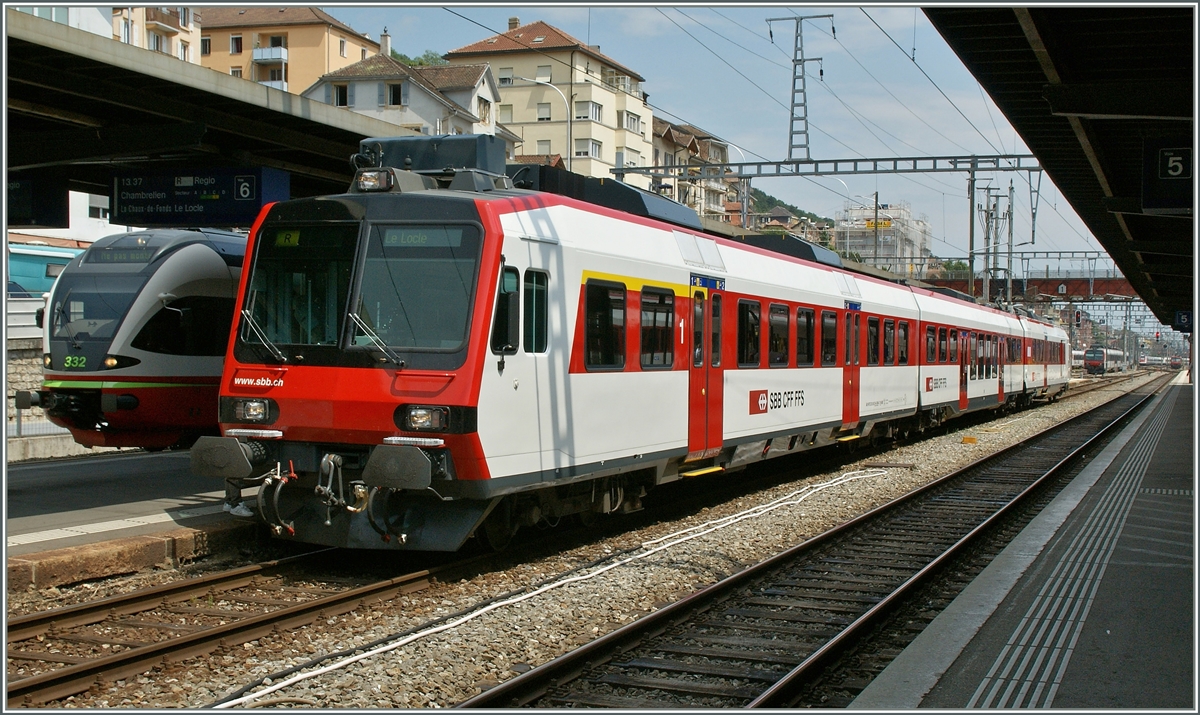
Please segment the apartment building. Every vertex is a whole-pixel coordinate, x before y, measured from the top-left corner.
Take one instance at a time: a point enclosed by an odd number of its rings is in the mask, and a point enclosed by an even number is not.
[[[513,156],[519,136],[501,126],[496,119],[494,109],[500,97],[498,85],[487,64],[428,66],[410,66],[392,57],[390,39],[385,30],[380,39],[381,53],[324,75],[301,93],[304,97],[372,116],[410,130],[431,135],[458,134],[482,134],[498,136],[505,140],[507,157]]]
[[[92,7],[33,6],[16,6],[11,9],[44,19],[106,37],[110,36],[112,29],[108,8]]]
[[[706,165],[727,163],[729,159],[729,144],[710,133],[690,124],[678,124],[654,117],[652,138],[653,148],[652,161],[654,166],[680,167],[663,172],[669,175],[655,179],[654,190],[694,209],[702,216],[715,220],[731,221],[726,204],[736,202],[740,213],[740,194],[736,180],[727,177],[724,170]]]
[[[223,6],[197,8],[203,27],[200,43],[200,63],[206,67],[297,94],[312,86],[322,76],[379,54],[380,44],[316,7],[286,7]]]
[[[497,120],[520,137],[519,154],[563,155],[572,171],[588,176],[612,178],[614,167],[648,166],[652,152],[653,113],[642,88],[643,76],[559,29],[539,20],[522,26],[516,17],[509,19],[508,31],[444,54],[450,65],[489,64],[497,79],[502,97],[496,109]],[[649,177],[631,174],[625,177],[630,184],[649,189]]]
[[[112,7],[111,12],[111,31],[113,39],[135,46],[169,55],[194,64],[200,64],[201,30],[197,14],[190,7]]]

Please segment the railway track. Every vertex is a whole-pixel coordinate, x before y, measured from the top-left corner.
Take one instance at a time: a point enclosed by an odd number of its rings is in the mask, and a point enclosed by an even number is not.
[[[280,629],[292,629],[427,586],[434,576],[479,560],[473,559],[370,583],[361,578],[353,580],[308,576],[297,586],[294,572],[331,549],[273,561],[155,587],[103,600],[10,619],[7,634],[8,676],[7,700],[9,707],[41,704],[86,691],[97,682],[110,682],[141,673],[154,666],[207,654],[220,647],[236,646]],[[1091,389],[1113,384],[1106,380]]]
[[[139,674],[158,664],[178,661],[254,640],[279,629],[294,629],[428,586],[435,576],[455,571],[479,558],[425,569],[370,583],[358,579],[303,576],[299,571],[335,549],[323,550],[176,582],[92,602],[14,618],[7,621],[8,707],[36,705],[83,692],[97,682],[109,682]]]
[[[458,707],[573,707],[666,708],[707,707],[792,707],[823,668],[900,604],[908,593],[931,580],[934,574],[1014,510],[1144,404],[1149,393],[1123,396],[1024,442],[983,460],[649,615],[596,641],[460,703]]]

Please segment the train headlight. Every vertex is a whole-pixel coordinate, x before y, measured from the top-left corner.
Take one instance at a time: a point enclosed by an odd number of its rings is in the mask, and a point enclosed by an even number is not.
[[[52,367],[52,357],[50,353],[45,353],[43,359],[44,367],[48,369]]]
[[[360,171],[357,178],[358,190],[363,192],[380,191],[389,191],[392,187],[392,175],[389,169],[365,169]]]
[[[268,404],[266,400],[258,399],[248,399],[244,400],[237,400],[234,404],[234,414],[238,421],[247,422],[261,422],[266,420],[269,414]]]
[[[141,362],[138,359],[119,355],[107,355],[102,363],[104,369],[114,369],[130,367],[137,365]]]
[[[450,420],[450,411],[448,407],[409,406],[404,421],[404,429],[412,431],[443,431],[448,428]]]

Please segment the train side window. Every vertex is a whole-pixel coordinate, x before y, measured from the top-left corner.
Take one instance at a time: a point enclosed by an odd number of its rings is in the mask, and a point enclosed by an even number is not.
[[[901,321],[899,325],[897,350],[898,360],[898,364],[905,365],[910,364],[909,359],[908,345],[909,325],[907,321]]]
[[[958,333],[957,329],[951,329],[949,332],[949,362],[956,365],[958,361]]]
[[[517,268],[506,267],[503,271],[497,297],[491,342],[492,353],[510,355],[517,352],[520,333],[519,318],[519,284],[520,274]]]
[[[860,361],[861,344],[860,335],[860,314],[856,313],[855,312],[853,322],[853,361],[854,365],[858,365]]]
[[[715,294],[712,298],[712,320],[711,353],[711,367],[719,367],[721,364],[721,314],[722,296]]]
[[[938,362],[945,363],[948,358],[947,328],[942,327],[938,329]]]
[[[770,304],[768,319],[769,332],[768,341],[768,362],[771,367],[787,367],[790,362],[788,331],[788,306],[777,304]]]
[[[868,317],[868,328],[867,332],[868,336],[867,365],[878,365],[880,353],[880,335],[879,331],[880,325],[879,317]]]
[[[198,356],[224,356],[230,332],[234,303],[232,298],[201,296],[187,296],[173,300],[158,310],[142,328],[130,345],[134,348],[160,354]]]
[[[814,327],[814,311],[810,309],[799,308],[796,313],[797,355],[797,367],[813,366],[815,354]]]
[[[621,284],[612,284],[589,281],[586,286],[585,325],[585,339],[586,347],[585,366],[590,369],[623,369],[625,361],[625,287]]]
[[[887,365],[895,365],[895,320],[888,319],[884,321],[884,363]]]
[[[738,366],[745,368],[759,367],[760,363],[761,341],[761,303],[743,300],[738,302]]]
[[[695,291],[693,298],[693,367],[700,367],[704,366],[703,353],[704,304],[704,293],[700,291]]]
[[[836,366],[837,333],[837,322],[836,313],[832,311],[823,311],[822,316],[821,336],[822,352],[821,362],[822,366]]]
[[[640,360],[642,368],[671,368],[673,364],[673,348],[674,294],[670,291],[645,287],[641,294],[641,355]]]
[[[852,314],[848,312],[844,315],[844,365],[850,366],[852,358],[852,347],[853,343],[852,338],[853,334],[852,325]]]
[[[547,351],[548,315],[548,274],[542,271],[526,270],[524,280],[524,350],[528,353],[543,353]]]
[[[935,362],[936,355],[935,348],[935,328],[932,326],[928,326],[926,332],[926,357],[925,361],[927,364],[931,364]]]

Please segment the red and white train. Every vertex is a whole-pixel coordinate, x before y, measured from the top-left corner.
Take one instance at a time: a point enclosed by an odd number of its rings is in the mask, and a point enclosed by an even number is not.
[[[809,261],[702,231],[695,215],[662,198],[610,180],[586,179],[539,169],[542,185],[557,183],[565,194],[515,189],[508,178],[475,170],[404,171],[407,156],[361,171],[348,194],[278,203],[265,209],[252,231],[221,388],[221,437],[203,437],[191,451],[194,472],[223,478],[260,479],[259,510],[278,535],[307,542],[358,548],[457,550],[473,533],[499,547],[521,526],[567,515],[636,510],[646,489],[675,479],[735,470],[761,460],[844,441],[909,433],[968,412],[1027,404],[1036,397],[1055,398],[1066,390],[1070,372],[1066,333],[1049,322],[843,269],[836,254],[811,246]],[[405,140],[375,140],[380,155],[404,155]]]

